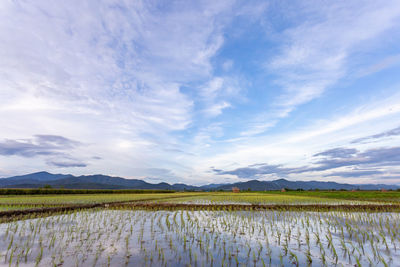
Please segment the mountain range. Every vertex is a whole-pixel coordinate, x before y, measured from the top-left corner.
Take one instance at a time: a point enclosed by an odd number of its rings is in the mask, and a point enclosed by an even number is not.
[[[104,175],[88,175],[76,176],[69,174],[53,174],[46,172],[37,172],[35,173],[0,179],[0,188],[37,188],[49,185],[54,188],[81,189],[162,189],[182,191],[185,190],[201,190],[205,191],[214,190],[230,190],[234,187],[238,187],[241,190],[261,191],[278,190],[285,188],[295,190],[299,189],[308,190],[316,189],[323,190],[338,190],[342,189],[349,190],[357,189],[364,190],[399,189],[400,187],[396,185],[376,184],[348,184],[332,182],[310,181],[290,181],[285,179],[281,179],[270,181],[266,181],[252,180],[243,182],[222,184],[210,184],[202,186],[196,186],[184,184],[169,184],[164,182],[155,184],[137,179],[129,179]]]

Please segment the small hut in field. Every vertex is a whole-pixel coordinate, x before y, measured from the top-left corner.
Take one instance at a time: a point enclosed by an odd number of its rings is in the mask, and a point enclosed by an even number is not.
[[[286,192],[286,190],[287,189],[283,188],[282,187],[281,192]]]
[[[232,187],[232,192],[235,193],[239,193],[240,191],[241,190],[237,187]]]
[[[387,190],[383,188],[382,187],[381,192],[387,192]]]

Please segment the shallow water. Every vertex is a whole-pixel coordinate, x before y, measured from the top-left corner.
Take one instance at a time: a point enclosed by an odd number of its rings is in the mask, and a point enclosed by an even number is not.
[[[305,266],[310,263],[314,266],[354,266],[358,262],[363,266],[384,266],[384,262],[390,266],[396,266],[400,262],[399,213],[297,212],[262,211],[183,211],[99,210],[90,210],[79,212],[51,217],[0,224],[0,265],[39,266],[52,266],[60,264],[67,266],[186,266],[269,266],[291,265]]]

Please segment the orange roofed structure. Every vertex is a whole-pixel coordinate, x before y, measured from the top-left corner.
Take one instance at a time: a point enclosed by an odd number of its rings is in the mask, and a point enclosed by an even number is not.
[[[232,192],[235,193],[239,193],[240,191],[241,190],[237,187],[232,187]]]

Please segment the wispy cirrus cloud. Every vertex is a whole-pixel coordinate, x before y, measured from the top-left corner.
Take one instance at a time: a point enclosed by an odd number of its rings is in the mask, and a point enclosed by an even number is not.
[[[173,2],[163,5],[154,1],[137,1],[130,3],[122,1],[104,2],[89,1],[85,3],[78,1],[72,3],[55,5],[47,1],[38,1],[34,3],[24,2],[19,3],[11,2],[3,3],[0,12],[0,19],[5,22],[0,26],[0,85],[1,89],[0,123],[7,126],[2,129],[3,138],[31,135],[42,129],[55,135],[77,136],[81,140],[92,145],[93,154],[82,148],[78,152],[88,157],[95,154],[105,158],[116,152],[117,157],[108,161],[111,169],[120,170],[121,157],[130,158],[134,163],[124,168],[125,176],[144,162],[163,165],[170,161],[161,145],[173,146],[178,138],[173,133],[187,129],[193,121],[195,99],[182,92],[182,87],[192,83],[204,83],[213,78],[212,58],[224,43],[223,26],[232,14],[231,8],[234,3],[230,1],[186,3]],[[209,112],[216,115],[229,104],[221,98]],[[9,146],[33,146],[9,141]],[[24,121],[24,127],[16,125],[13,121]],[[145,160],[144,155],[152,160]]]
[[[164,13],[149,2],[104,4],[100,5],[93,2],[84,5],[78,1],[75,5],[48,5],[45,1],[14,6],[11,2],[5,6],[2,15],[7,24],[2,26],[2,36],[8,36],[6,40],[2,40],[2,63],[0,69],[7,74],[3,79],[3,87],[14,83],[13,87],[18,88],[6,98],[14,109],[18,106],[22,93],[33,98],[49,99],[64,109],[72,102],[83,110],[91,109],[96,112],[113,114],[125,122],[137,126],[138,131],[158,132],[154,129],[176,130],[184,129],[190,121],[190,110],[193,102],[180,92],[180,83],[189,81],[195,78],[208,77],[211,71],[210,58],[222,44],[222,34],[215,30],[215,21],[209,19],[223,12],[224,5],[195,7],[187,5],[175,6],[172,13]],[[202,31],[190,31],[194,25],[203,29]],[[197,8],[208,11],[201,17]],[[13,9],[21,11],[14,14],[5,12]],[[20,109],[27,108],[21,102]],[[25,23],[24,27],[14,26]],[[152,67],[154,63],[158,65],[156,69]],[[186,41],[180,38],[186,36]],[[32,35],[33,30],[38,34]],[[45,108],[41,103],[36,104]],[[12,66],[7,62],[14,62]],[[182,16],[181,11],[187,15]]]
[[[288,27],[281,35],[284,45],[280,47],[279,51],[273,60],[268,62],[267,68],[277,74],[276,84],[282,88],[283,92],[276,105],[280,111],[279,116],[285,116],[298,106],[319,97],[330,87],[349,74],[350,65],[348,61],[354,52],[368,40],[374,40],[377,36],[384,35],[387,30],[395,26],[400,15],[400,7],[396,1],[385,2],[386,6],[372,1],[367,2],[357,1],[348,2],[334,2],[321,6],[315,2],[302,3],[288,8],[296,8],[297,11],[306,13],[306,19],[294,27]]]
[[[354,75],[362,69],[370,75],[383,69],[395,66],[398,59],[398,53],[394,52],[386,56],[386,60],[374,59],[379,63],[372,64],[364,59],[371,51],[382,49],[385,44],[378,41],[393,36],[390,32],[397,30],[400,13],[400,7],[396,1],[388,1],[384,3],[371,1],[340,1],[321,3],[317,1],[306,2],[294,1],[290,3],[284,2],[280,3],[284,8],[280,9],[268,8],[265,17],[281,17],[283,21],[262,21],[267,33],[266,38],[272,43],[268,43],[263,60],[259,58],[255,61],[261,62],[264,67],[262,71],[268,78],[266,83],[260,85],[266,92],[264,109],[253,116],[242,121],[244,128],[237,134],[243,137],[250,137],[266,134],[283,120],[289,118],[291,113],[301,106],[323,97],[332,88],[344,81],[359,79],[361,75]]]

